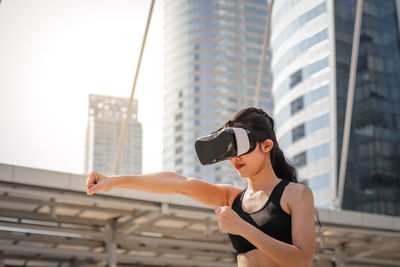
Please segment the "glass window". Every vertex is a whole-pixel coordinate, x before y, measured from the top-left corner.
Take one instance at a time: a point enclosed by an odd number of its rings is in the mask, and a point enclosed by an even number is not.
[[[327,56],[326,58],[316,61],[312,63],[305,68],[304,69],[304,76],[307,77],[311,76],[312,74],[316,73],[324,68],[328,66],[329,62],[329,60]]]
[[[291,143],[291,138],[290,140],[291,136],[290,133],[286,133],[286,134],[279,138],[279,145],[282,149],[286,149]]]
[[[247,12],[263,16],[266,16],[267,11],[266,9],[262,9],[257,7],[258,8],[248,7],[250,6],[245,6],[245,12]]]
[[[183,147],[181,146],[175,149],[175,154],[179,154],[179,153],[183,152]]]
[[[302,69],[301,78],[301,80],[305,80],[310,76],[317,72],[318,72],[327,67],[328,67],[329,61],[328,62],[328,57],[326,57],[322,59],[314,62],[306,66]],[[274,96],[274,103],[278,103],[283,96],[287,93],[288,93],[291,88],[290,83],[296,81],[295,79],[298,71],[296,73],[292,74],[289,78],[284,80],[277,88],[275,91]]]
[[[245,23],[252,23],[258,25],[265,25],[265,18],[250,16],[246,16],[245,19]]]
[[[329,113],[323,115],[306,122],[294,128],[290,131],[285,133],[280,139],[280,143],[282,148],[285,148],[303,137],[311,134],[316,131],[320,130],[329,126],[330,122],[329,119]]]
[[[179,165],[183,163],[183,158],[179,158],[175,160],[175,165]]]
[[[271,45],[273,51],[275,50],[286,40],[295,32],[305,24],[313,19],[326,12],[326,3],[324,2],[310,10],[304,14],[298,17],[294,20],[288,25],[287,25],[285,29],[281,31],[277,37]]]
[[[327,39],[328,39],[328,31],[329,30],[325,29],[323,30],[308,38],[307,38],[294,46],[287,51],[282,57],[278,59],[272,69],[273,69],[273,73],[274,77],[277,77],[285,67],[310,48],[315,45]]]
[[[298,126],[293,129],[292,130],[292,142],[295,142],[300,139],[304,137],[305,135],[305,127],[304,123]]]
[[[310,163],[325,158],[329,156],[329,143],[325,143],[325,144],[315,147],[307,151],[306,158],[307,163]]]
[[[175,126],[175,131],[181,131],[183,129],[183,125],[181,124],[177,124],[179,125]]]
[[[275,117],[275,125],[276,129],[279,129],[281,125],[287,121],[289,118],[290,120],[291,113],[290,106],[287,106],[281,110]]]
[[[183,136],[182,135],[178,135],[180,136],[175,137],[175,143],[181,142],[183,140]]]
[[[177,113],[179,114],[175,115],[175,121],[177,121],[183,118],[183,113]]]
[[[312,189],[313,192],[325,189],[330,187],[330,180],[329,173],[326,173],[307,179],[308,186]]]
[[[301,69],[297,71],[290,76],[289,81],[289,87],[292,88],[297,84],[301,82],[302,80],[302,69]]]
[[[301,167],[306,165],[306,152],[302,152],[298,154],[293,157],[293,164],[297,167]]]
[[[279,22],[281,18],[282,18],[301,0],[287,0],[274,15],[273,17],[272,26],[274,29],[275,24]]]
[[[249,36],[245,36],[245,41],[248,43],[262,44],[263,43],[263,39],[262,37],[258,38],[253,37]],[[234,41],[233,39],[232,41]]]
[[[329,84],[326,84],[316,89],[305,95],[305,100],[304,98],[305,104],[305,106],[311,105],[313,103],[319,100],[328,96],[329,94]]]
[[[293,115],[297,113],[298,112],[303,109],[304,105],[303,98],[303,96],[300,97],[295,100],[291,102],[291,115]]]
[[[329,114],[325,114],[312,120],[307,122],[305,126],[306,134],[306,135],[311,134],[311,133],[329,126],[330,118],[329,119]]]
[[[266,1],[264,0],[244,0],[247,2],[257,4],[265,5],[266,3]]]

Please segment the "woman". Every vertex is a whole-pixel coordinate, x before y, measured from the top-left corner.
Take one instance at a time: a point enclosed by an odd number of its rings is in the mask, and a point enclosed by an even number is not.
[[[187,177],[171,172],[164,172],[133,176],[117,176],[109,177],[93,171],[87,174],[87,193],[91,195],[99,191],[107,191],[113,188],[125,188],[155,193],[170,194],[182,194],[214,208],[220,229],[228,233],[237,256],[238,266],[242,267],[267,266],[312,266],[315,244],[314,202],[312,191],[303,184],[298,183],[296,171],[294,167],[288,164],[277,143],[274,131],[274,122],[263,110],[251,107],[240,111],[221,128],[239,128],[251,130],[256,140],[256,144],[251,152],[229,158],[229,160],[241,177],[248,179],[247,188],[243,190],[231,185],[216,185],[194,178]]]

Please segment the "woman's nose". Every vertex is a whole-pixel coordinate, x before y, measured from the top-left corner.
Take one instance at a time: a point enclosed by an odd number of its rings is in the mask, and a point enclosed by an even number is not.
[[[230,159],[232,162],[240,160],[240,157],[242,156],[235,156]]]

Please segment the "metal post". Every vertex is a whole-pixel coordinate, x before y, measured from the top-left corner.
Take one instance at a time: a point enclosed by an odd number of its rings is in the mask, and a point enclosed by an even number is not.
[[[347,100],[345,118],[343,136],[341,158],[340,162],[339,177],[339,185],[337,193],[337,199],[336,208],[340,210],[342,205],[343,199],[343,195],[347,165],[349,142],[350,135],[352,114],[353,110],[354,94],[355,88],[358,57],[360,36],[362,19],[363,4],[364,0],[357,0],[353,38],[351,61],[349,79]]]
[[[335,10],[334,6],[335,4],[334,0],[328,0],[327,3],[327,10],[329,10],[329,32],[330,44],[330,53],[329,60],[331,68],[330,75],[329,91],[330,101],[330,110],[332,110],[329,123],[331,126],[330,128],[331,136],[337,136],[337,97],[336,99],[337,92],[336,55],[336,45],[335,38],[336,40]],[[331,156],[331,173],[330,177],[334,178],[332,182],[332,192],[330,197],[332,202],[333,203],[337,202],[338,175],[338,143],[338,138],[331,138],[330,146]],[[337,205],[332,205],[335,207]]]
[[[56,218],[57,216],[56,207],[54,203],[55,203],[55,201],[53,197],[50,201],[51,204],[49,206],[49,214],[51,218]]]
[[[336,267],[345,267],[346,265],[346,256],[344,246],[343,244],[339,244],[339,245],[335,250],[335,261]]]
[[[400,34],[400,0],[396,0],[396,4],[395,2],[397,14],[398,26],[398,30]]]
[[[117,267],[117,256],[116,251],[117,247],[116,238],[116,222],[117,221],[113,220],[111,222],[107,223],[106,228],[107,237],[106,240],[106,247],[108,256],[107,265],[109,267]]]
[[[259,104],[260,91],[261,91],[263,77],[265,64],[266,60],[266,54],[268,50],[269,46],[270,32],[270,26],[271,22],[272,10],[274,2],[274,0],[267,0],[268,6],[267,12],[266,23],[264,33],[262,52],[262,56],[261,56],[258,74],[257,84],[256,88],[254,105],[256,108]]]
[[[117,152],[114,167],[112,171],[113,174],[117,174],[118,169],[122,152],[126,133],[127,131],[128,123],[130,119],[133,102],[134,94],[138,76],[140,68],[142,58],[146,41],[149,27],[151,20],[155,0],[152,0],[148,16],[148,18],[146,26],[141,48],[137,65],[136,72],[132,89],[129,102],[125,120],[122,127],[121,132],[118,149]]]

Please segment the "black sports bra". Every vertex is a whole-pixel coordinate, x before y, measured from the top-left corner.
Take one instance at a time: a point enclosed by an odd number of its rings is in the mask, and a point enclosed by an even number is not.
[[[248,213],[242,209],[242,201],[246,189],[239,193],[232,205],[232,209],[243,219],[259,229],[266,234],[285,243],[292,244],[291,227],[291,215],[287,214],[280,206],[280,200],[285,187],[290,182],[286,180],[282,180],[273,189],[266,204],[259,210],[254,212]],[[236,251],[236,254],[245,253],[256,248],[254,245],[241,236],[237,235],[228,234],[233,247]]]

